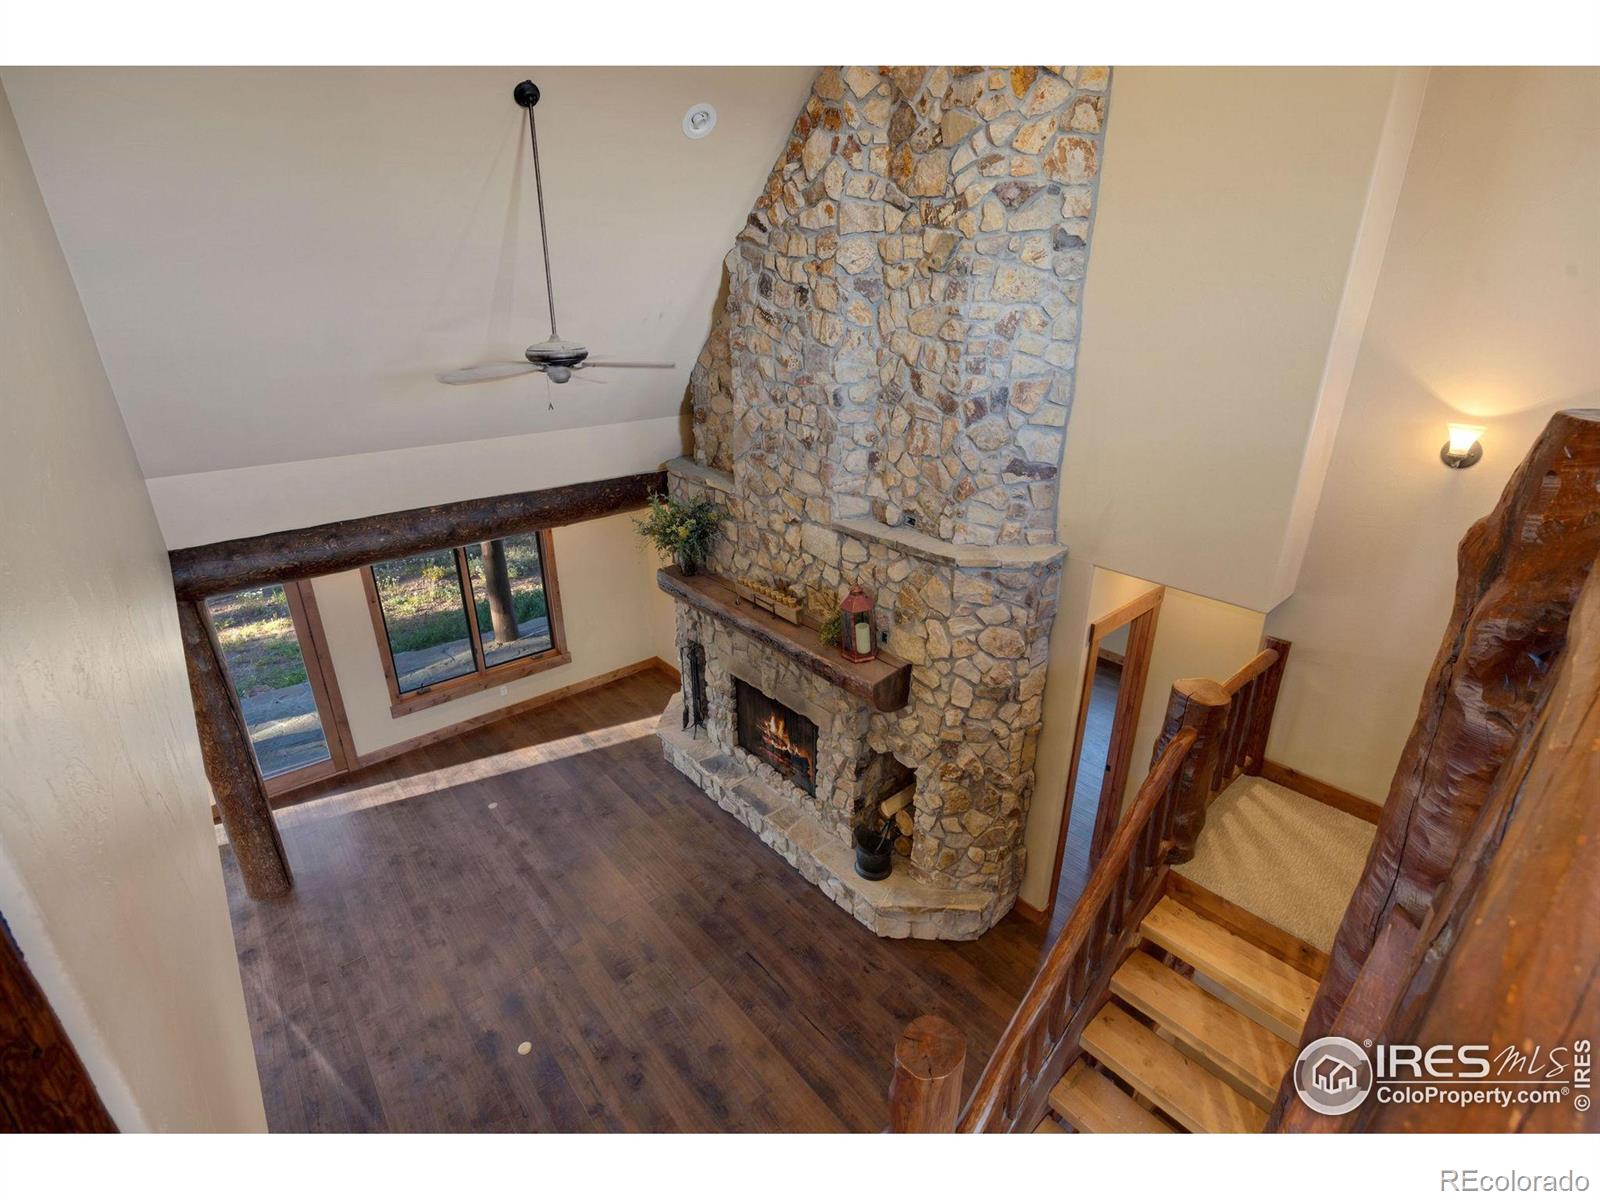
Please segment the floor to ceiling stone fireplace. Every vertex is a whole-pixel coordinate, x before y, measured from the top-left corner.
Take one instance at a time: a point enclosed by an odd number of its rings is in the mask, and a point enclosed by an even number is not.
[[[705,578],[662,571],[662,585],[677,602],[677,640],[686,683],[658,727],[667,757],[802,873],[872,928],[888,936],[975,937],[1011,908],[1019,885],[1051,625],[1064,550],[1055,540],[1057,484],[1071,399],[1079,310],[1110,77],[1101,67],[849,67],[821,71],[784,152],[727,260],[728,294],[691,378],[695,455],[668,465],[674,495],[712,495],[729,513]],[[856,669],[819,644],[814,627],[854,583],[873,595],[884,647],[876,665]],[[894,822],[895,867],[888,880],[868,882],[851,871],[851,831],[859,822]],[[742,604],[722,579],[780,583],[805,598],[806,626],[791,626]],[[785,725],[780,739],[749,726],[757,696]],[[798,752],[812,751],[809,774],[796,775]]]

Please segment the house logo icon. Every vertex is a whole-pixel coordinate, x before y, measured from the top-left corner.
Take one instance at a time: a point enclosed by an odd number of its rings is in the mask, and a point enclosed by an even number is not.
[[[1334,1036],[1315,1040],[1300,1052],[1293,1069],[1293,1079],[1297,1094],[1308,1107],[1319,1114],[1336,1116],[1351,1112],[1365,1100],[1373,1086],[1373,1069],[1365,1050],[1350,1039]]]

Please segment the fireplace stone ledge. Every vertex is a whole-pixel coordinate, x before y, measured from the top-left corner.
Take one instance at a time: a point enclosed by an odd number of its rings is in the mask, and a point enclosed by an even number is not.
[[[963,569],[1023,569],[1056,563],[1067,555],[1069,548],[1054,541],[1036,545],[980,545],[949,542],[907,526],[890,526],[869,518],[838,517],[830,523],[833,530],[861,539],[876,542],[914,557]]]
[[[669,474],[691,482],[700,484],[724,494],[732,494],[734,490],[734,476],[729,472],[701,464],[688,457],[679,457],[666,462],[663,467]]]
[[[853,850],[825,828],[799,804],[766,781],[737,756],[682,728],[682,693],[671,699],[656,728],[666,758],[727,812],[736,817],[846,911],[880,936],[970,941],[985,932],[1011,907],[1011,899],[986,891],[950,889],[925,882],[901,870],[882,881],[866,881],[855,874]]]

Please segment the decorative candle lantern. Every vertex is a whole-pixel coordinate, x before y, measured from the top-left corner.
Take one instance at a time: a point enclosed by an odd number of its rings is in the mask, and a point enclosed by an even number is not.
[[[842,619],[841,650],[845,658],[855,662],[867,662],[877,657],[877,636],[872,599],[864,589],[856,584],[840,605]]]

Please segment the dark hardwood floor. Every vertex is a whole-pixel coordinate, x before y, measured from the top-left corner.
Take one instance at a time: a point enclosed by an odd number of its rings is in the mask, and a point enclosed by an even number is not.
[[[256,904],[245,896],[229,851],[223,850],[233,924],[270,1128],[276,1131],[370,1130],[865,1131],[883,1128],[893,1045],[903,1025],[921,1012],[943,1014],[968,1034],[970,1088],[1033,973],[1044,931],[1014,916],[974,944],[880,940],[842,911],[664,761],[652,727],[674,685],[651,671],[345,776],[278,814],[297,887],[286,900]]]
[[[1047,941],[1053,941],[1064,926],[1078,897],[1088,882],[1088,857],[1097,815],[1122,672],[1120,664],[1102,658],[1097,661],[1089,712],[1086,717],[1079,770],[1074,782],[1074,793],[1056,898],[1047,933]]]

